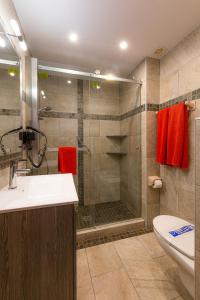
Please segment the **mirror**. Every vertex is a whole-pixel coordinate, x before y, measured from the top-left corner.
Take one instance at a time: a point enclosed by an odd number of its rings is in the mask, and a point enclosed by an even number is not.
[[[4,133],[21,126],[20,109],[20,72],[19,59],[16,54],[7,36],[2,32],[4,32],[3,28],[0,23],[0,135],[1,137]],[[2,142],[5,146],[6,154],[0,149],[0,167],[6,160],[12,156],[18,155],[21,150],[19,149],[20,143],[18,138],[18,134],[12,134],[4,137]]]

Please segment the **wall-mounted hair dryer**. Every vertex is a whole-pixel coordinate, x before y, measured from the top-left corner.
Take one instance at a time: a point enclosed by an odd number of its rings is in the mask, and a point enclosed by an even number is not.
[[[3,141],[4,138],[9,135],[19,133],[19,140],[21,141],[22,145],[21,144],[22,149],[26,150],[27,152],[27,157],[31,164],[34,168],[39,168],[42,164],[45,157],[46,152],[47,148],[47,138],[45,134],[41,131],[37,129],[30,126],[27,126],[25,131],[22,127],[21,127],[11,130],[3,134],[0,139],[0,148],[4,155],[7,155],[6,149],[4,144]],[[33,160],[32,153],[33,147],[33,143],[36,139],[36,135],[37,135],[44,138],[44,143],[37,153],[38,157],[37,162]]]

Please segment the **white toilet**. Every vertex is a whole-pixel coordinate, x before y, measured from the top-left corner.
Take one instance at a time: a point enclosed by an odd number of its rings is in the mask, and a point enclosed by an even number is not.
[[[180,218],[168,215],[161,215],[154,218],[153,222],[154,232],[160,244],[167,253],[176,261],[179,266],[179,273],[180,279],[183,285],[194,299],[195,288],[194,287],[195,283],[194,266],[195,261],[194,238],[194,225]]]

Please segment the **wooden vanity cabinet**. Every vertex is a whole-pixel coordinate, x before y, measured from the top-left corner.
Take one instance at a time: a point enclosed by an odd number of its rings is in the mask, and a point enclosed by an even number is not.
[[[76,240],[75,213],[73,204],[58,206],[46,207],[19,211],[0,213],[0,300],[76,300]]]

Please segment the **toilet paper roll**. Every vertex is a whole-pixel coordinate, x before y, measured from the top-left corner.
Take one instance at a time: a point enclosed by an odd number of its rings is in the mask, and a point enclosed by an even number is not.
[[[158,189],[162,187],[162,181],[160,179],[156,179],[153,184],[153,188],[156,189]]]

